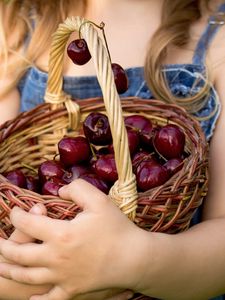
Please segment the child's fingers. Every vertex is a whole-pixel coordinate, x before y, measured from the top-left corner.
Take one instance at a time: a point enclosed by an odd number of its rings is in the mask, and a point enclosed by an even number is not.
[[[9,240],[19,243],[23,243],[32,242],[34,239],[29,236],[26,234],[17,229],[15,229],[15,230],[11,235],[9,238]],[[46,215],[46,209],[44,205],[40,203],[39,203],[35,205],[30,209],[30,213],[37,215]]]

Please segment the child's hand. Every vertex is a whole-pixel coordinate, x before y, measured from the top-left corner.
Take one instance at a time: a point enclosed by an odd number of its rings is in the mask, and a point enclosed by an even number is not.
[[[33,244],[19,245],[10,241],[0,240],[0,250],[4,257],[26,267],[16,265],[0,264],[0,274],[11,279],[30,284],[37,284],[54,283],[54,287],[49,293],[42,296],[32,296],[32,300],[65,300],[80,294],[112,288],[133,289],[141,278],[143,265],[136,265],[136,258],[141,256],[139,246],[142,242],[142,230],[132,223],[110,200],[107,196],[85,181],[79,179],[61,189],[60,196],[66,199],[72,199],[84,210],[73,221],[54,220],[45,216],[34,216],[18,208],[13,209],[11,219],[14,226],[30,236],[43,241],[43,244]]]

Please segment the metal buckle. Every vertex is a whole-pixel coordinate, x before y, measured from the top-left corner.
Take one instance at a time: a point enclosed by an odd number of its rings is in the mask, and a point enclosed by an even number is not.
[[[211,25],[224,25],[225,23],[225,19],[224,21],[225,16],[225,12],[218,12],[212,16],[211,17],[208,22]]]

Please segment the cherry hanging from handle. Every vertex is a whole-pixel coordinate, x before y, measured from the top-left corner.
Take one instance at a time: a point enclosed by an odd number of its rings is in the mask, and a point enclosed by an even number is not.
[[[100,25],[95,24],[94,22],[88,21],[86,21],[92,24],[98,28],[102,30],[102,32],[109,59],[111,63],[112,69],[114,76],[115,83],[117,90],[118,93],[121,94],[125,93],[127,91],[129,83],[128,82],[128,78],[126,73],[122,66],[116,63],[112,63],[109,49],[104,29],[105,24],[102,21]],[[90,53],[86,42],[81,36],[81,32],[79,29],[79,39],[74,40],[68,45],[67,49],[67,53],[70,58],[73,62],[75,64],[79,65],[83,65],[87,63],[91,58],[91,54]],[[85,23],[87,22],[84,22],[81,26]]]

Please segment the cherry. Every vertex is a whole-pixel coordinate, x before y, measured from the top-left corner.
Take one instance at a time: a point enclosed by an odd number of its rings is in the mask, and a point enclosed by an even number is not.
[[[10,171],[4,174],[4,175],[7,179],[8,180],[13,184],[17,186],[22,188],[26,188],[26,178],[23,172],[19,169],[15,169],[15,170]]]
[[[40,180],[42,184],[51,178],[55,177],[60,178],[64,175],[64,171],[60,163],[60,162],[53,160],[47,160],[40,164],[38,170],[38,175]]]
[[[26,178],[26,185],[28,190],[33,191],[37,193],[41,192],[40,191],[40,185],[39,178],[35,177],[31,175],[27,175]]]
[[[132,115],[125,117],[124,121],[126,126],[126,127],[131,128],[139,133],[140,141],[144,143],[146,145],[151,145],[152,143],[152,137],[154,132],[153,129],[152,123],[149,119],[144,116],[138,115]]]
[[[105,181],[110,182],[114,182],[117,180],[118,176],[117,170],[116,167],[115,159],[113,154],[106,154],[108,155],[103,155],[98,158],[95,163],[95,171],[98,176]]]
[[[125,71],[120,65],[116,63],[112,63],[111,66],[112,66],[112,70],[114,75],[114,79],[117,91],[120,94],[122,94],[126,92],[128,88],[128,79],[127,75]]]
[[[106,145],[111,143],[112,141],[111,131],[110,128],[108,118],[106,115],[99,112],[91,112],[86,118],[83,123],[83,127],[84,133],[87,138],[89,142],[95,145]]]
[[[139,138],[138,134],[135,130],[131,129],[127,129],[128,140],[128,144],[130,152],[131,155],[135,153],[139,146]]]
[[[175,158],[168,160],[163,166],[167,169],[170,175],[172,175],[176,173],[177,172],[182,169],[183,165],[183,161],[182,158]]]
[[[184,151],[185,141],[185,136],[182,130],[176,125],[172,124],[168,124],[159,129],[156,133],[154,137],[153,142],[155,148],[157,152],[165,158],[168,159],[181,157]]]
[[[88,141],[85,137],[81,136],[76,136],[78,137],[65,137],[60,140],[58,144],[58,148],[60,157],[60,161],[66,166],[71,166],[75,164],[81,163],[88,160],[90,158],[91,152],[90,146]]]
[[[110,151],[114,151],[109,147],[113,146],[112,147],[114,146],[111,144],[110,145],[106,147],[102,147],[97,150],[95,151],[97,152],[95,152],[97,156],[103,155],[111,153],[114,153]]]
[[[137,170],[137,176],[136,174],[137,184],[138,188],[142,191],[146,191],[150,189],[161,185],[165,183],[169,178],[169,174],[165,167],[161,165],[156,163],[152,163],[151,161],[145,161],[147,162],[143,162],[142,167]]]
[[[135,115],[126,116],[124,119],[124,120],[126,127],[130,127],[135,130],[139,132],[150,132],[152,129],[152,125],[151,121],[144,116],[140,115],[137,115],[133,114]]]
[[[106,194],[108,194],[109,190],[109,187],[107,183],[96,174],[92,173],[85,173],[80,176],[80,178],[85,180],[96,187],[97,188]]]
[[[158,163],[155,157],[151,154],[145,151],[140,151],[142,152],[137,152],[134,156],[132,160],[132,165],[134,174],[137,174],[138,170],[142,167],[144,163],[148,161],[150,166],[150,161],[153,164],[158,164]]]
[[[154,151],[153,140],[156,133],[161,127],[157,126],[153,127],[151,127],[153,128],[149,130],[151,131],[145,130],[144,130],[140,133],[140,137],[141,145],[143,148],[148,150],[149,151]]]
[[[139,146],[139,138],[138,133],[134,130],[130,128],[127,128],[128,143],[129,149],[130,154],[133,155],[137,150]],[[108,147],[108,151],[113,154],[114,152],[113,144],[110,144]]]
[[[66,171],[62,178],[67,184],[71,183],[74,180],[78,178],[82,175],[90,171],[88,166],[82,165],[76,164],[78,165],[73,165],[70,169]]]
[[[140,151],[136,153],[135,153],[132,158],[132,165],[134,166],[138,165],[141,161],[146,160],[147,160],[153,156],[148,152],[146,151]]]
[[[108,152],[110,152],[108,154],[110,153],[110,154],[114,154],[114,147],[113,144],[108,145]],[[107,154],[107,153],[106,153]]]
[[[58,196],[58,191],[61,187],[66,184],[65,183],[62,179],[54,177],[44,183],[42,187],[42,194],[45,195],[49,195]]]
[[[67,49],[67,53],[70,58],[73,62],[75,64],[79,65],[83,65],[87,63],[91,58],[91,55],[88,48],[87,44],[85,40],[80,38],[80,39],[73,40],[68,46]]]

